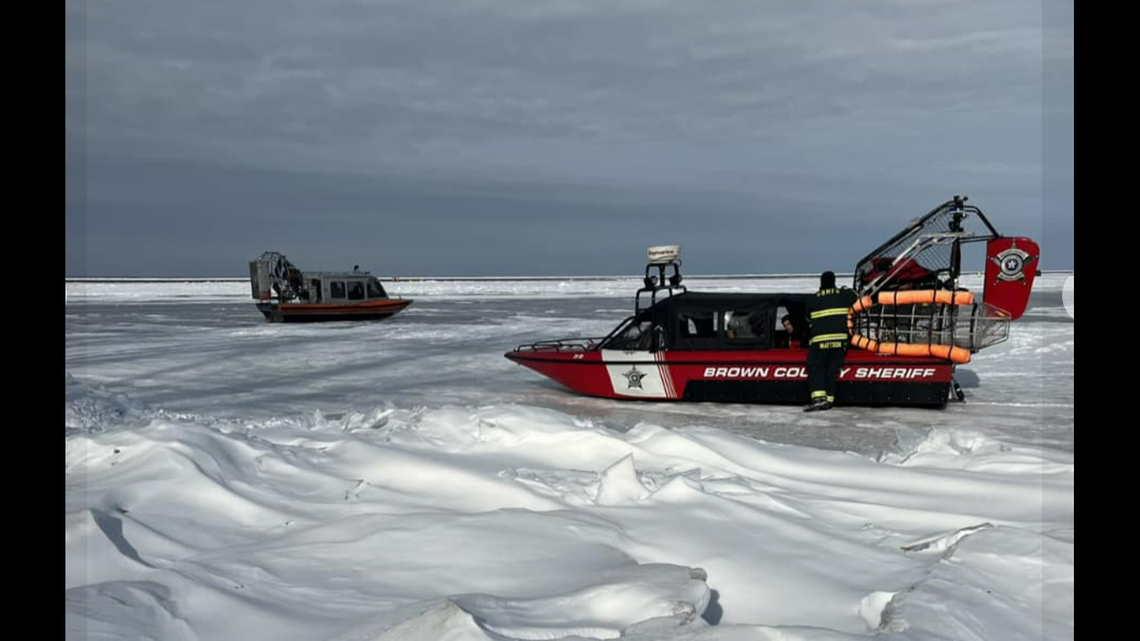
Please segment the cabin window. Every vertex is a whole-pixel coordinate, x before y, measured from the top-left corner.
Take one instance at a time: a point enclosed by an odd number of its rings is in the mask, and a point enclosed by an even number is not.
[[[769,334],[769,315],[766,310],[752,309],[754,310],[736,310],[724,312],[725,338],[730,341],[749,342],[756,342],[766,340]]]
[[[380,282],[374,279],[367,282],[368,290],[368,297],[374,299],[378,299],[387,298],[386,293]]]
[[[345,299],[345,283],[342,281],[330,281],[330,298],[337,299]]]
[[[312,292],[311,297],[313,302],[321,302],[322,298],[321,281],[318,279],[311,279],[309,289]]]
[[[778,308],[774,321],[773,343],[775,347],[788,348],[801,348],[806,349],[810,333],[808,323],[804,320],[802,303],[785,303]],[[786,328],[784,322],[785,316],[791,326],[791,333]]]
[[[711,311],[694,310],[681,313],[678,317],[680,324],[680,335],[685,338],[715,338],[718,334],[717,314]]]
[[[724,342],[722,336],[722,312],[715,309],[704,309],[691,307],[678,310],[674,327],[674,347],[684,349],[721,349]]]
[[[359,281],[348,281],[348,300],[363,300],[365,296],[365,287],[363,282]]]

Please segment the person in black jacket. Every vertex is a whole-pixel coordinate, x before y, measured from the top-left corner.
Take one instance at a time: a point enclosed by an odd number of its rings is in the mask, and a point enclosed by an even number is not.
[[[785,333],[777,338],[777,347],[784,347],[794,349],[806,349],[808,346],[808,337],[806,332],[800,329],[803,325],[801,321],[794,320],[790,314],[786,314],[780,319]]]
[[[811,393],[811,403],[804,411],[828,410],[834,405],[839,375],[847,350],[849,338],[847,323],[848,311],[858,298],[852,290],[845,287],[836,289],[834,272],[827,271],[821,274],[819,291],[807,302],[806,310],[810,325],[809,353],[807,360],[809,386]]]

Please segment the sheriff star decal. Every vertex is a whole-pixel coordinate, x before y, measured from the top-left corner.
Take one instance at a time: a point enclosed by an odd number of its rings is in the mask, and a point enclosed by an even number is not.
[[[1013,245],[990,259],[1000,268],[997,277],[1000,281],[1026,281],[1025,273],[1026,264],[1037,258]]]
[[[631,370],[622,374],[627,380],[629,389],[637,388],[638,389],[643,389],[641,381],[646,375],[646,373],[640,371],[634,366]]]

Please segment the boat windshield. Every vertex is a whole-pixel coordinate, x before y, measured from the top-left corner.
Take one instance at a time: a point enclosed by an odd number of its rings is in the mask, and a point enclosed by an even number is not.
[[[607,349],[648,351],[653,348],[653,329],[654,325],[650,316],[645,315],[629,319],[624,327],[603,346]]]

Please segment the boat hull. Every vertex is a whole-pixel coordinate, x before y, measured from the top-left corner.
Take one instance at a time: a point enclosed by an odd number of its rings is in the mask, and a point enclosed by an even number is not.
[[[504,354],[509,359],[546,376],[579,393],[600,398],[673,401],[802,404],[810,400],[807,378],[807,349],[787,349],[716,351],[632,352],[609,350],[568,351],[521,349]],[[905,405],[944,407],[950,396],[954,365],[943,359],[895,356],[888,357],[862,350],[850,349],[842,369],[837,394],[837,404],[860,405]]]
[[[407,308],[413,301],[409,299],[389,299],[369,301],[353,304],[294,304],[258,303],[258,308],[269,322],[316,322],[380,320],[388,318]]]

